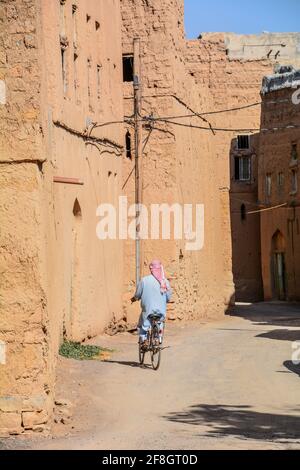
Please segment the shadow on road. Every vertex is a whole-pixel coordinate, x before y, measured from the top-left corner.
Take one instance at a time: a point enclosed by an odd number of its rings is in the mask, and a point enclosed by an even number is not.
[[[170,421],[178,423],[188,424],[196,426],[201,425],[211,428],[203,434],[210,437],[223,437],[227,436],[253,439],[260,440],[269,440],[276,441],[300,438],[300,416],[272,414],[252,411],[250,406],[238,406],[216,405],[201,404],[192,406],[186,412],[172,413],[163,417]],[[202,428],[200,433],[203,435]]]
[[[292,361],[288,360],[283,363],[284,367],[288,369],[290,371],[300,376],[300,364],[298,365],[294,364]]]
[[[260,334],[255,337],[260,338],[264,338],[276,340],[280,340],[295,341],[300,341],[300,330],[299,330],[276,329],[269,332]]]
[[[231,306],[226,313],[230,316],[240,317],[250,321],[254,324],[259,325],[287,326],[300,327],[300,303],[276,302],[261,302],[249,305],[239,305]]]
[[[105,360],[104,363],[115,364],[138,368],[151,368],[152,370],[152,366],[147,364],[142,365],[138,362],[130,361],[125,361],[109,360]]]

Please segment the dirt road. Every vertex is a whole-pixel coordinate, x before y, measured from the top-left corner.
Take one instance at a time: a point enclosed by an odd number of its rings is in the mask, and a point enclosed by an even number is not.
[[[161,367],[156,373],[150,368],[140,368],[137,363],[137,337],[129,334],[123,334],[112,338],[104,337],[97,338],[97,343],[117,350],[107,362],[88,361],[83,363],[70,360],[60,360],[58,393],[70,399],[77,405],[72,423],[56,429],[57,437],[27,442],[26,446],[47,449],[192,449],[277,449],[300,448],[300,367],[292,364],[292,343],[300,338],[300,310],[297,304],[270,304],[236,307],[235,314],[218,323],[180,326],[167,325],[166,344],[169,348],[164,351]]]

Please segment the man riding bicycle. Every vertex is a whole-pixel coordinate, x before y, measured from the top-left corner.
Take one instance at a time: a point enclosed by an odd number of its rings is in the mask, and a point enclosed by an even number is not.
[[[160,316],[162,321],[160,324],[160,331],[163,331],[163,322],[166,317],[166,304],[170,301],[172,293],[169,281],[165,278],[163,266],[159,260],[153,260],[150,265],[150,270],[151,274],[141,279],[137,287],[136,292],[132,300],[133,302],[139,300],[141,301],[141,305],[142,311],[140,316],[138,325],[140,340],[145,350],[148,346],[147,341],[147,333],[150,327],[150,323],[149,316],[154,315]]]

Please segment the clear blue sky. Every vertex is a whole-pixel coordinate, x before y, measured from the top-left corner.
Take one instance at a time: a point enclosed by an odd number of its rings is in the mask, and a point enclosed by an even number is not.
[[[185,17],[186,33],[188,38],[195,38],[202,32],[233,32],[241,34],[257,34],[263,31],[278,32],[295,32],[300,31],[300,0],[185,0]]]

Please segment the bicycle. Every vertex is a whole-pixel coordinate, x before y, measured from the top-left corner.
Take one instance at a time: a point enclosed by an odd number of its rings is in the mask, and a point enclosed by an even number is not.
[[[154,314],[149,316],[150,324],[150,329],[148,330],[147,337],[148,347],[145,349],[142,343],[139,340],[139,362],[143,366],[146,352],[150,352],[151,356],[151,361],[153,369],[156,370],[159,368],[161,359],[162,344],[163,338],[163,329],[160,325],[165,321],[161,320],[161,315]]]

